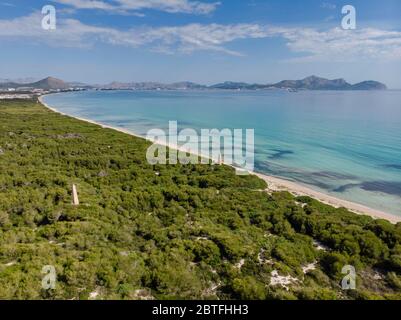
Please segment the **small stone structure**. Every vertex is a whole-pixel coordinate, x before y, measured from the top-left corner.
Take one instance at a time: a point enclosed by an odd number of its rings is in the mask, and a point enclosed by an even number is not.
[[[77,190],[77,188],[75,184],[73,184],[72,189],[72,203],[74,206],[78,206],[79,204],[79,200]]]

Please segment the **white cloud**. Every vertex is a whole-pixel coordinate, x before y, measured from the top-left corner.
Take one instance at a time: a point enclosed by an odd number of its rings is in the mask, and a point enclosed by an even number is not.
[[[176,53],[188,54],[198,50],[222,52],[233,55],[241,55],[241,52],[234,51],[227,48],[228,44],[241,39],[264,39],[276,37],[284,39],[289,51],[304,56],[295,61],[357,61],[361,59],[388,60],[401,59],[401,32],[369,28],[353,30],[345,30],[338,28],[334,28],[323,31],[311,28],[300,28],[278,27],[255,24],[232,24],[228,25],[216,24],[190,24],[182,26],[154,27],[145,27],[122,30],[106,27],[91,26],[74,19],[58,19],[57,30],[46,31],[41,28],[42,15],[38,12],[28,16],[9,20],[0,20],[0,41],[29,41],[57,47],[89,47],[99,42],[114,45],[132,47],[144,47],[157,51],[171,54]]]
[[[364,59],[378,59],[382,60],[401,59],[400,50],[401,52],[401,32],[397,31],[390,31],[372,28],[363,28],[355,30],[344,30],[340,28],[333,28],[326,31],[321,31],[310,28],[298,29],[294,28],[290,29],[286,28],[272,28],[271,32],[286,39],[288,48],[294,52],[306,54],[301,60],[348,61]]]
[[[335,10],[337,8],[336,4],[329,3],[327,2],[323,2],[321,5],[322,8],[331,10]]]
[[[57,29],[55,30],[44,30],[41,26],[42,17],[44,16],[37,12],[28,16],[17,18],[10,20],[0,20],[0,39],[3,41],[28,41],[58,47],[87,47],[96,41],[100,39],[101,36],[115,34],[113,35],[118,36],[118,32],[112,29],[96,27],[83,24],[77,20],[70,19],[58,20]]]
[[[16,7],[16,5],[8,2],[0,2],[0,5],[3,6],[12,7]]]
[[[234,55],[240,55],[240,53],[226,49],[224,44],[240,39],[265,37],[265,32],[261,26],[254,24],[241,24],[229,25],[209,24],[205,25],[199,24],[193,24],[177,27],[160,27],[156,28],[148,27],[137,28],[124,31],[112,28],[91,26],[74,19],[58,19],[57,29],[50,31],[42,30],[41,25],[41,20],[43,16],[39,13],[34,13],[29,16],[8,20],[0,20],[0,39],[14,41],[19,40],[32,41],[58,47],[88,47],[98,42],[131,47],[146,46],[154,50],[167,53],[190,53],[197,50],[219,51]]]
[[[114,5],[102,0],[52,0],[55,2],[71,6],[77,9],[93,9],[111,11],[109,12],[125,13],[131,11],[137,11],[147,9],[153,9],[173,13],[181,13],[208,14],[213,12],[220,3],[219,2],[209,3],[191,0],[114,0]]]
[[[158,43],[158,49],[167,52],[171,52],[178,51],[184,53],[190,53],[197,50],[204,50],[219,51],[234,55],[242,55],[238,52],[226,49],[223,45],[239,39],[253,39],[267,37],[263,27],[255,24],[240,24],[230,25],[210,24],[206,25],[198,24],[189,24],[189,25],[177,27],[166,27],[145,29],[139,32],[132,32],[137,35],[141,43],[150,44]]]
[[[103,1],[99,0],[54,0],[54,2],[72,6],[78,9],[92,9],[107,10],[111,10],[115,7],[114,6]]]

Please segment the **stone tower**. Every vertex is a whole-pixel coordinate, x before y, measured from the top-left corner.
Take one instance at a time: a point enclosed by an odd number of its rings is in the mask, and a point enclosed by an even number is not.
[[[78,206],[79,204],[79,200],[77,190],[77,188],[75,184],[73,184],[72,189],[72,203],[74,206]]]

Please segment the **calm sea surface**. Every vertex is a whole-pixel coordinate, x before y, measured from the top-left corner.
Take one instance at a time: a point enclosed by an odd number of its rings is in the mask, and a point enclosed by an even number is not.
[[[202,92],[130,91],[88,91],[84,92],[56,94],[44,97],[45,102],[62,112],[74,116],[79,116],[109,125],[130,130],[134,133],[145,136],[149,129],[158,128],[167,129],[169,121],[178,121],[179,128],[210,129],[255,129],[255,162],[256,171],[289,179],[334,196],[359,203],[401,216],[401,91],[365,92],[300,92],[292,93],[277,91],[234,92],[206,91]]]

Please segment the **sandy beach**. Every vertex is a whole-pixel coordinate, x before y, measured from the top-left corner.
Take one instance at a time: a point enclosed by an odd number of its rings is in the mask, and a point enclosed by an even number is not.
[[[384,219],[394,223],[401,222],[401,217],[365,206],[357,203],[337,198],[302,185],[285,179],[271,176],[259,173],[252,172],[251,174],[253,174],[264,180],[268,184],[268,188],[266,191],[270,192],[279,191],[287,191],[296,196],[308,196],[328,205],[338,208],[343,207],[356,214],[367,215],[377,219]],[[40,96],[38,99],[45,107],[54,112],[96,125],[106,128],[111,129],[140,138],[145,139],[145,137],[134,134],[128,130],[102,124],[88,119],[72,116],[61,112],[45,103],[42,98],[45,96]],[[187,152],[184,150],[178,146],[174,146],[174,148],[180,151]]]

